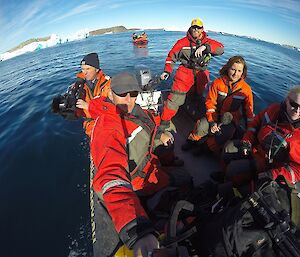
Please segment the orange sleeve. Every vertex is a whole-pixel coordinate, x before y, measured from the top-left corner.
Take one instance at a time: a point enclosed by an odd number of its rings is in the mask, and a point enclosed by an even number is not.
[[[213,115],[217,110],[217,106],[218,90],[218,84],[217,80],[214,80],[211,85],[209,89],[205,104],[206,106],[206,115],[208,122],[214,122]]]
[[[110,119],[105,117],[105,115],[96,122],[100,122],[96,125],[95,125],[93,137],[91,141],[91,152],[97,171],[93,179],[93,185],[94,191],[102,194],[106,207],[118,233],[128,224],[133,220],[143,217],[147,219],[147,215],[141,204],[137,195],[134,191],[128,173],[128,157],[125,146],[126,139],[123,134],[117,131],[118,130],[121,125],[116,123],[110,122]],[[112,129],[116,127],[118,127],[118,129]]]
[[[246,89],[245,92],[245,108],[247,119],[247,121],[248,127],[253,120],[254,116],[254,110],[253,95],[251,87],[246,83],[245,82],[244,88]]]

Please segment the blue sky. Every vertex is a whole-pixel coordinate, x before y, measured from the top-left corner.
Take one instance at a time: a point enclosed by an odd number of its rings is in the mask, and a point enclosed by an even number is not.
[[[73,34],[81,29],[95,29],[123,25],[128,28],[138,27],[143,29],[152,28],[177,28],[183,30],[188,29],[191,19],[198,17],[203,20],[205,29],[255,37],[264,40],[271,42],[287,44],[300,47],[300,0],[197,0],[184,1],[180,0],[107,0],[35,0],[0,0],[0,54],[30,38],[47,36],[54,33],[62,37]]]

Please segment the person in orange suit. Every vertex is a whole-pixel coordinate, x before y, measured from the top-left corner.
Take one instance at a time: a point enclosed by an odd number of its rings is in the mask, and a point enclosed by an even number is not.
[[[224,51],[224,47],[223,44],[215,40],[208,38],[206,33],[204,30],[202,20],[198,19],[193,19],[185,37],[178,40],[170,51],[166,59],[164,71],[160,76],[162,80],[167,80],[172,72],[176,62],[181,62],[176,72],[170,92],[166,101],[165,101],[161,117],[162,119],[160,126],[160,130],[162,131],[170,125],[170,121],[177,112],[179,107],[184,104],[186,95],[195,83],[197,90],[197,94],[201,96],[209,81],[209,76],[208,65],[212,56],[222,55]]]
[[[206,151],[211,151],[219,154],[223,146],[228,140],[235,138],[242,138],[244,131],[241,126],[247,127],[254,117],[253,95],[251,87],[247,84],[245,80],[247,77],[247,65],[243,57],[239,56],[232,56],[227,62],[219,71],[220,77],[213,81],[209,89],[205,104],[206,106],[206,116],[197,121],[193,130],[189,135],[187,141],[182,147],[183,150],[188,150],[194,147],[199,146],[197,154]],[[204,141],[202,145],[197,144],[200,140]]]
[[[87,136],[90,137],[93,129],[94,121],[91,117],[86,107],[92,98],[99,96],[107,97],[109,90],[111,81],[109,76],[106,75],[100,68],[100,64],[99,59],[97,53],[91,53],[83,57],[81,64],[81,72],[76,75],[77,79],[83,84],[83,88],[84,92],[82,99],[77,100],[76,107],[83,110],[81,117],[82,116],[84,120],[83,127]]]

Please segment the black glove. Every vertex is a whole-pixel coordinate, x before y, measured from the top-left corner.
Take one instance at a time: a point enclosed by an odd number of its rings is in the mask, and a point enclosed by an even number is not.
[[[251,153],[252,147],[251,143],[247,141],[241,141],[241,145],[240,149],[243,154],[245,155],[249,155]]]
[[[210,45],[206,44],[203,44],[207,47],[206,48],[203,52],[202,54],[205,55],[211,53],[211,49]]]

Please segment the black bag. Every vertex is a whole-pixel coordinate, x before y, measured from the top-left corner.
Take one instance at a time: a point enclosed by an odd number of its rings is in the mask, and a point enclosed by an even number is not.
[[[212,214],[209,218],[202,219],[199,216],[194,223],[198,231],[192,235],[189,239],[182,242],[193,254],[193,256],[237,257],[256,257],[261,256],[266,257],[273,256],[278,257],[285,256],[289,256],[293,257],[300,256],[300,248],[299,239],[294,235],[295,230],[288,213],[290,206],[289,199],[285,190],[278,185],[274,180],[263,184],[258,190],[245,200],[240,200],[228,206],[222,211],[216,214]]]

